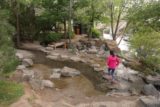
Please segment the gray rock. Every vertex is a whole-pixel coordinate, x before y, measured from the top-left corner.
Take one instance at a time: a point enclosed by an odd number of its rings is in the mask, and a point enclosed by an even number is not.
[[[96,68],[100,67],[100,64],[92,64],[91,66]]]
[[[66,67],[64,67],[61,72],[62,75],[64,76],[68,76],[73,77],[79,75],[80,75],[80,71],[77,70],[72,68]]]
[[[16,53],[16,57],[20,60],[22,60],[24,57],[22,53]]]
[[[78,56],[74,56],[70,58],[71,60],[77,62],[81,61],[81,58],[77,57]]]
[[[44,87],[50,88],[53,88],[55,86],[53,82],[49,80],[42,80],[41,87],[42,90]]]
[[[61,69],[59,68],[55,68],[51,70],[53,71],[51,72],[56,73],[61,73]]]
[[[60,79],[61,75],[61,73],[58,73],[54,72],[50,77],[50,79]]]
[[[89,49],[88,52],[90,54],[95,54],[99,51],[96,49]]]
[[[158,76],[147,76],[146,79],[147,82],[154,85],[160,86],[160,75],[156,75]]]
[[[33,59],[34,58],[34,54],[32,52],[24,50],[16,50],[16,56],[20,58],[21,59]]]
[[[22,70],[26,69],[26,66],[24,65],[18,65],[16,69],[17,70],[24,71]]]
[[[52,51],[53,49],[53,47],[46,47],[47,52],[48,51]]]
[[[139,100],[141,105],[139,106],[142,107],[160,107],[160,98],[152,97],[154,96],[150,96],[146,97],[147,96],[143,97],[139,97],[141,98]]]
[[[40,90],[41,88],[42,80],[38,79],[32,79],[34,78],[30,79],[30,81],[29,82],[33,90]]]
[[[144,94],[148,96],[148,95],[157,96],[159,95],[159,91],[151,84],[146,85],[144,86],[142,91],[143,93]]]
[[[34,78],[34,71],[25,69],[24,68],[22,78],[24,81],[28,81],[33,78]]]
[[[104,68],[99,68],[95,67],[94,70],[95,71],[100,72],[104,72]]]
[[[56,60],[59,59],[59,56],[55,56],[49,55],[45,57],[49,58],[48,59]]]
[[[63,60],[65,60],[69,59],[69,56],[65,55],[60,55],[60,58]]]
[[[27,67],[33,66],[33,62],[32,59],[23,59],[22,64],[23,65]]]

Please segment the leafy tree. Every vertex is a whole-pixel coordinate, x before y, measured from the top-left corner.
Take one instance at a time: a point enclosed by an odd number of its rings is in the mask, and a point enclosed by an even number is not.
[[[80,22],[89,26],[86,27],[88,28],[89,36],[90,38],[92,35],[92,29],[94,29],[94,23],[97,21],[99,21],[103,19],[104,21],[104,18],[106,10],[106,1],[108,0],[103,0],[99,1],[95,0],[80,0],[76,2],[75,3],[74,7],[75,11],[74,13],[75,17],[74,18]]]
[[[121,20],[125,20],[125,17],[127,13],[128,7],[130,5],[130,1],[132,0],[108,0],[107,5],[107,10],[108,10],[107,14],[109,18],[110,22],[111,30],[111,34],[113,38],[113,40],[116,40],[118,35],[117,35],[119,27],[120,22]],[[128,23],[129,23],[128,21],[126,27],[122,33],[123,33],[124,33],[127,27],[128,27]],[[123,35],[125,34],[121,34]]]
[[[15,55],[15,51],[13,47],[12,38],[13,33],[14,29],[15,28],[11,26],[8,21],[9,17],[8,16],[9,12],[6,10],[0,10],[0,60],[1,58],[0,63],[0,72],[3,73],[1,72],[6,73],[12,71],[13,71],[18,63],[18,61],[16,59]]]
[[[160,66],[159,68],[160,62],[160,47],[159,49],[160,44],[159,39],[160,41],[160,28],[159,24],[160,16],[159,12],[160,10],[160,2],[158,1],[146,2],[142,4],[140,3],[138,7],[134,8],[134,7],[131,9],[129,13],[133,12],[131,13],[133,14],[129,14],[128,19],[130,22],[130,26],[129,24],[130,31],[133,35],[131,38],[130,42],[131,44],[131,48],[135,49],[137,53],[137,56],[140,62],[146,66],[152,70],[150,71],[160,71]]]

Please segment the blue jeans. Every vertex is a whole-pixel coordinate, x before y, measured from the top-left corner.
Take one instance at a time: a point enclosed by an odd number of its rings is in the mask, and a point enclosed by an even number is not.
[[[116,79],[114,77],[114,73],[115,69],[113,68],[108,68],[108,74],[112,76],[112,80]]]

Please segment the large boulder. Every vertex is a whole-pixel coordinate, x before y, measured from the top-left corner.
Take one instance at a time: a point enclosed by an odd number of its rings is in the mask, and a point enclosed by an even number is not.
[[[33,59],[34,58],[34,54],[31,52],[24,50],[16,50],[16,56],[21,60],[26,58],[29,59]]]
[[[148,96],[146,97],[145,95],[144,97],[140,97],[139,101],[140,99],[140,107],[160,107],[160,98],[157,98],[152,96]]]
[[[144,94],[148,96],[149,95],[155,96],[159,96],[159,91],[151,84],[146,85],[144,86],[142,91],[143,93]]]
[[[22,65],[26,66],[27,67],[33,66],[33,60],[31,59],[23,59],[22,61]]]
[[[64,67],[61,71],[62,76],[66,76],[73,77],[79,75],[80,75],[80,71],[77,70],[72,68],[66,67]]]

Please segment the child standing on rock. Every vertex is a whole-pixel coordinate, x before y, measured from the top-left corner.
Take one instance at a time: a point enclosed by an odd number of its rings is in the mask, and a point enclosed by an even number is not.
[[[110,55],[106,58],[106,66],[108,66],[108,72],[109,76],[113,77],[112,78],[112,82],[117,82],[115,80],[114,73],[116,68],[119,64],[119,60],[117,56],[115,55],[113,51],[110,51]]]

